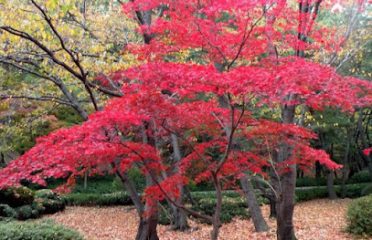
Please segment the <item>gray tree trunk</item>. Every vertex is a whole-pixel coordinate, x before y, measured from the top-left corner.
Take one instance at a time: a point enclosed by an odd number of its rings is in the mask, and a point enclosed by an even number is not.
[[[254,189],[250,181],[247,177],[248,176],[243,176],[240,180],[241,185],[246,198],[249,209],[255,228],[256,232],[264,232],[268,230],[269,228],[263,216],[259,205],[255,194]]]
[[[327,173],[327,187],[328,195],[329,199],[337,199],[337,195],[334,187],[334,172],[329,170]]]
[[[276,176],[280,179],[274,179],[273,186],[276,191],[279,195],[277,199],[276,207],[277,215],[277,240],[292,240],[296,239],[294,231],[293,219],[294,207],[295,202],[294,202],[296,179],[296,165],[288,165],[288,171],[280,176]],[[290,155],[293,149],[284,142],[280,147],[275,157],[275,162],[280,163],[286,160]],[[284,105],[282,108],[282,123],[293,123],[294,121],[295,106],[291,105]],[[292,97],[290,95],[289,99]]]

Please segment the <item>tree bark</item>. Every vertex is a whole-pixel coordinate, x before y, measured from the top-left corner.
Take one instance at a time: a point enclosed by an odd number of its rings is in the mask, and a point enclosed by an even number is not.
[[[187,222],[187,216],[184,210],[178,208],[172,204],[171,206],[172,208],[173,224],[172,228],[175,230],[186,231],[189,227],[189,226]],[[173,171],[176,173],[179,172],[179,166],[182,156],[178,141],[178,139],[176,135],[172,133],[171,136],[171,141],[173,149],[174,157],[175,162]],[[185,193],[183,185],[179,185],[178,188],[180,192],[181,193],[179,198],[175,200],[178,204],[182,205],[182,199]]]
[[[151,203],[147,202],[145,207],[143,204],[137,190],[136,190],[134,185],[132,181],[128,177],[125,173],[121,173],[117,171],[116,173],[120,178],[130,197],[136,208],[138,214],[140,218],[136,236],[135,240],[158,240],[157,230],[158,218],[158,209],[157,203]],[[146,176],[146,184],[151,184],[152,180],[150,176]],[[145,210],[149,213],[146,217],[145,215]]]
[[[279,195],[277,199],[276,207],[277,213],[277,240],[292,240],[296,239],[294,231],[293,219],[294,207],[294,202],[296,179],[296,165],[288,165],[285,173],[281,174],[281,176],[277,176],[277,180],[274,182],[273,186]],[[281,163],[289,158],[293,149],[287,143],[283,143],[279,148],[277,154],[275,154],[275,163]],[[282,108],[282,123],[293,123],[294,121],[295,105],[284,105]],[[290,101],[293,96],[289,96]]]
[[[328,171],[327,176],[327,188],[329,199],[337,199],[337,195],[335,191],[334,184],[334,172],[332,171]]]
[[[216,195],[217,203],[216,201],[215,211],[213,216],[212,221],[213,228],[211,234],[211,240],[218,240],[219,230],[220,230],[221,222],[220,218],[222,207],[222,192],[221,185],[216,174],[214,173],[212,174],[213,182],[216,191]]]
[[[156,200],[149,200],[149,198],[146,202],[144,215],[143,213],[140,218],[140,222],[137,233],[136,240],[159,240],[159,238],[157,234],[158,216],[158,201]],[[147,186],[151,186],[155,184],[150,174],[146,174],[146,184]]]
[[[296,167],[292,166],[289,171],[281,176],[281,187],[282,189],[280,198],[276,205],[277,213],[277,240],[294,240],[296,239],[294,231],[293,219],[294,207],[295,182],[296,178]]]
[[[264,232],[268,230],[269,228],[265,220],[262,215],[262,213],[255,194],[254,189],[249,179],[244,175],[240,180],[241,185],[246,198],[249,209],[255,228],[256,232]]]
[[[357,130],[359,134],[361,141],[361,147],[364,149],[369,148],[370,146],[367,139],[366,135],[363,128],[363,117],[364,113],[362,108],[359,112],[359,114],[357,124]],[[371,159],[370,155],[366,155],[362,153],[361,152],[361,157],[365,159],[367,163],[368,171],[369,171],[371,180],[372,180],[372,157]]]
[[[158,220],[154,218],[150,217],[145,219],[146,218],[141,217],[140,220],[140,222],[137,230],[137,234],[135,240],[159,240],[159,238],[157,235],[157,231],[156,229]]]

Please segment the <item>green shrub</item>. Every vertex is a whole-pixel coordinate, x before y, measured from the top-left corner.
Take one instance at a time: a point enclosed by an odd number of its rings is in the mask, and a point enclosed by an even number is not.
[[[51,221],[47,221],[38,223],[34,222],[16,222],[12,221],[14,222],[0,223],[0,240],[83,240],[82,236],[77,232],[55,224]]]
[[[4,204],[0,204],[0,217],[9,218],[17,218],[17,214],[16,210],[9,206],[10,205]]]
[[[323,186],[318,186],[320,187],[313,187],[298,189],[296,189],[295,193],[295,197],[296,201],[300,202],[303,201],[307,201],[315,199],[326,198],[328,197],[328,192],[327,187]],[[346,194],[345,197],[350,198],[355,198],[363,196],[362,192],[363,190],[367,185],[368,184],[362,183],[358,184],[351,184],[345,185],[346,190],[345,191]],[[339,185],[335,185],[335,190],[339,197],[340,195],[341,197],[341,186]]]
[[[224,196],[222,200],[221,218],[221,222],[224,223],[230,222],[234,217],[248,218],[249,216],[247,209],[247,205],[245,199],[242,197],[238,197],[234,198],[230,197],[226,197]],[[201,199],[198,201],[196,206],[192,206],[194,210],[199,211],[207,215],[213,215],[215,210],[216,200],[214,197],[212,198],[205,198]]]
[[[0,190],[0,203],[7,204],[12,207],[18,207],[23,205],[27,205],[32,203],[34,199],[34,192],[30,189],[26,187],[19,187],[15,188],[11,187],[6,189]]]
[[[348,227],[348,231],[354,234],[372,236],[372,195],[370,195],[352,201],[349,206],[347,214]]]
[[[328,192],[326,187],[312,187],[310,188],[300,189],[296,189],[295,192],[295,198],[297,202],[313,200],[314,199],[323,198],[327,198],[328,196]]]
[[[132,179],[132,181],[137,189],[141,192],[145,189],[146,185],[146,181],[144,175],[142,174],[140,169],[136,168],[133,168],[128,171],[128,176],[131,181]]]
[[[78,193],[74,193],[63,196],[63,198],[67,205],[71,205],[92,206],[103,206],[124,205],[132,205],[132,202],[128,194],[124,192],[115,192],[117,193],[101,194],[96,194]]]
[[[49,189],[43,189],[35,191],[35,198],[51,199],[55,199],[58,195],[51,190]]]
[[[16,209],[18,215],[18,219],[21,220],[26,220],[32,218],[36,215],[37,218],[38,214],[31,206],[32,205],[25,205]]]
[[[52,191],[48,189],[43,189],[35,192],[35,198],[36,196],[35,202],[37,203],[36,205],[41,211],[41,207],[43,208],[42,213],[49,214],[55,213],[61,211],[65,209],[65,202],[62,198]]]
[[[363,197],[364,196],[372,194],[372,184],[369,184],[363,188],[361,193]]]
[[[357,198],[363,196],[363,194],[362,192],[365,187],[369,185],[366,183],[360,183],[358,184],[348,184],[344,187],[346,187],[345,193],[345,197],[350,198]],[[341,195],[341,186],[335,186],[336,193],[339,195]]]
[[[58,200],[48,199],[37,199],[42,205],[44,209],[43,213],[48,214],[52,214],[57,212],[62,211],[65,209],[65,203],[62,199]]]
[[[166,205],[161,204],[159,210],[159,216],[158,223],[162,225],[170,225],[172,222],[172,213],[170,208]]]
[[[304,177],[302,178],[298,178],[296,181],[296,187],[300,187],[317,186],[326,186],[326,179],[324,178],[316,178],[308,177]]]
[[[39,199],[35,199],[35,200],[31,205],[32,209],[38,211],[38,212],[40,215],[44,213],[45,213],[45,208],[42,203],[37,200]]]
[[[353,175],[348,181],[348,183],[367,183],[372,181],[370,180],[372,180],[368,170],[365,170],[361,171]]]

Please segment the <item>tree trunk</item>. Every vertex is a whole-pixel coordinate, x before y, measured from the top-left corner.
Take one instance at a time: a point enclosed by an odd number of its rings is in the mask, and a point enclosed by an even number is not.
[[[291,165],[289,172],[282,175],[281,180],[281,184],[282,190],[281,195],[276,205],[277,215],[277,240],[294,240],[296,239],[294,231],[293,221],[294,205],[295,184],[296,176],[296,167]]]
[[[157,235],[157,229],[156,231],[158,221],[156,216],[156,218],[154,218],[150,217],[146,219],[145,219],[141,217],[137,232],[137,234],[135,240],[159,240],[159,239]]]
[[[337,195],[335,191],[334,184],[334,175],[333,171],[328,171],[327,176],[327,188],[329,199],[337,199]]]
[[[247,202],[249,209],[255,228],[256,232],[264,232],[268,230],[269,228],[265,220],[262,215],[262,213],[255,194],[254,189],[249,179],[244,175],[240,180]]]
[[[276,203],[275,198],[269,198],[270,212],[270,216],[268,217],[273,218],[277,218]]]
[[[185,212],[183,210],[172,205],[171,208],[172,206],[172,229],[175,230],[184,231],[188,229],[189,227],[187,220],[187,216]]]
[[[142,214],[140,218],[140,222],[137,233],[136,240],[159,240],[159,238],[157,234],[158,216],[158,202],[157,200],[147,199],[145,207],[145,214]],[[146,175],[146,186],[150,186],[154,185],[154,181],[153,180],[149,173],[147,174]],[[143,216],[145,215],[146,217]]]
[[[125,173],[120,173],[118,170],[116,173],[120,178],[130,197],[135,206],[140,219],[135,240],[158,240],[157,230],[158,218],[158,207],[157,202],[153,203],[146,202],[146,206],[144,206],[132,181],[128,177]],[[148,174],[146,177],[146,184],[152,184],[152,179]],[[144,216],[145,210],[148,212],[147,217]]]
[[[171,227],[175,230],[186,231],[189,227],[189,226],[187,222],[187,216],[184,210],[178,208],[172,204],[171,206],[172,208],[173,222],[173,226]],[[175,173],[179,172],[179,165],[182,158],[181,150],[180,149],[177,136],[176,135],[172,133],[171,136],[171,142],[173,149],[173,154],[175,162],[173,171]],[[179,185],[178,188],[180,192],[180,196],[179,198],[175,200],[178,204],[182,205],[182,199],[185,193],[183,185]]]
[[[346,128],[347,136],[346,143],[346,147],[342,163],[343,164],[342,173],[341,192],[341,197],[344,198],[345,198],[346,194],[346,183],[349,177],[350,171],[349,160],[350,152],[351,140],[353,135],[352,132],[352,127],[348,127]],[[352,122],[354,122],[354,116],[352,116],[351,121]]]
[[[363,118],[364,112],[363,114],[363,109],[360,109],[357,124],[357,130],[359,134],[361,141],[361,147],[364,149],[366,149],[370,147],[370,145],[367,139],[365,132],[363,128]],[[370,155],[366,155],[362,153],[361,152],[361,157],[366,160],[367,164],[368,170],[369,171],[371,180],[372,180],[372,157],[371,159]]]
[[[216,174],[212,174],[213,182],[216,192],[216,198],[217,200],[214,213],[213,215],[212,222],[213,227],[211,235],[211,240],[218,240],[218,237],[221,224],[220,218],[222,207],[222,191],[220,183]]]
[[[278,176],[273,185],[276,191],[279,195],[277,198],[276,208],[277,212],[277,240],[292,240],[296,239],[294,231],[293,219],[294,207],[294,202],[296,179],[296,175],[297,165],[288,165],[285,173],[281,174],[281,176]],[[292,148],[287,143],[283,143],[279,148],[277,154],[275,154],[275,163],[281,163],[285,161],[291,156]],[[293,123],[294,121],[295,105],[284,105],[282,108],[282,123]],[[288,100],[290,100],[294,97],[289,95]]]

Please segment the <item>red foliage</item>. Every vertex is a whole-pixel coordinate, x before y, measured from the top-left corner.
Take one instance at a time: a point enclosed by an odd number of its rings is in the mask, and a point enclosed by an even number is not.
[[[209,181],[213,172],[217,172],[217,178],[238,178],[241,173],[247,171],[264,175],[264,169],[272,165],[271,154],[285,142],[294,148],[291,157],[275,167],[285,170],[288,165],[298,164],[302,167],[310,167],[316,160],[332,169],[339,168],[324,151],[311,148],[309,141],[317,136],[311,131],[299,126],[255,118],[246,108],[257,109],[264,105],[273,108],[283,105],[305,105],[318,110],[328,107],[339,108],[346,111],[372,103],[371,83],[338,75],[333,68],[295,57],[264,57],[271,44],[276,43],[280,51],[289,52],[297,49],[311,51],[320,46],[298,40],[296,29],[321,43],[326,42],[321,33],[324,29],[314,26],[312,19],[313,15],[299,14],[285,0],[231,1],[195,1],[173,1],[138,0],[123,4],[124,11],[134,16],[133,11],[153,9],[161,4],[167,4],[164,17],[155,18],[151,26],[141,27],[139,31],[153,34],[154,38],[148,45],[134,45],[127,48],[143,60],[148,60],[143,65],[114,73],[111,79],[121,84],[124,96],[110,100],[104,109],[91,115],[86,123],[66,129],[59,130],[45,137],[39,138],[35,147],[0,171],[0,187],[18,184],[23,178],[42,185],[51,177],[59,178],[68,177],[71,184],[76,176],[80,176],[88,170],[92,174],[103,174],[107,172],[125,171],[134,165],[160,179],[159,186],[150,186],[145,193],[151,198],[161,200],[165,191],[177,198],[177,185],[186,183],[186,177],[198,181]],[[162,172],[172,168],[165,153],[169,150],[170,134],[177,134],[184,155],[180,163],[180,172],[162,180]],[[182,50],[200,52],[199,61],[204,64],[196,64],[193,59],[182,62],[169,62],[174,53]],[[228,129],[234,130],[232,138],[227,134]],[[106,78],[102,76],[97,79],[107,84]],[[227,104],[220,103],[223,96],[227,98]],[[287,99],[287,95],[295,95],[295,99]],[[305,20],[309,23],[305,26],[299,25]],[[219,63],[223,69],[216,68]],[[313,4],[317,1],[307,1]]]

